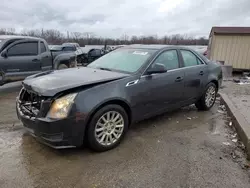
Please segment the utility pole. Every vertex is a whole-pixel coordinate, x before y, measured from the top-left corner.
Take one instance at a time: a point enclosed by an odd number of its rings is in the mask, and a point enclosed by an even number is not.
[[[42,34],[41,32],[42,38],[44,38],[44,32],[42,27]]]

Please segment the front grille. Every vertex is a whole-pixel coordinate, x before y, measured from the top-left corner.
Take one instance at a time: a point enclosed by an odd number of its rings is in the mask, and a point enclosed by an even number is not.
[[[22,88],[22,89],[19,95],[18,100],[18,107],[22,115],[26,116],[30,118],[34,118],[37,117],[41,109],[41,105],[44,99],[44,98],[32,92],[27,91],[26,89]]]

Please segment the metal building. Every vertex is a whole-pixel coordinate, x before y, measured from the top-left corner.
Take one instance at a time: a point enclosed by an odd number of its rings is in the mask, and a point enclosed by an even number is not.
[[[208,57],[212,60],[219,61],[225,65],[230,65],[232,66],[234,70],[239,70],[250,69],[250,27],[213,27],[211,30],[209,37],[209,43],[207,52]]]

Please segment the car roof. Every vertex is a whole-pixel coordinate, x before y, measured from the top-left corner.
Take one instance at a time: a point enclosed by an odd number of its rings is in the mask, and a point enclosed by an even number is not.
[[[77,46],[79,44],[75,43],[63,43],[62,46]]]
[[[37,39],[42,40],[40,38],[28,36],[14,35],[0,35],[0,40],[13,39],[17,38],[24,39]]]
[[[193,50],[193,48],[180,45],[156,45],[154,44],[150,45],[152,44],[147,45],[141,44],[135,44],[131,45],[128,45],[122,48],[142,49],[151,49],[155,50],[170,49],[186,49],[191,50],[189,49]]]

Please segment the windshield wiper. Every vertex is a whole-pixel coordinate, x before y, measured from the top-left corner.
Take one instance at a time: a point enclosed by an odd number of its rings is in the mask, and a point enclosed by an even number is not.
[[[99,67],[99,69],[103,70],[112,71],[111,69],[102,67]]]

